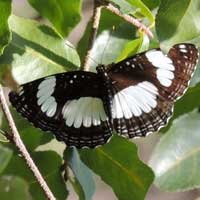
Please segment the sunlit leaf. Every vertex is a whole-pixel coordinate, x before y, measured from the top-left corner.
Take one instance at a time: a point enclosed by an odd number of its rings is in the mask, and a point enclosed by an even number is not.
[[[200,36],[200,11],[199,13],[200,1],[198,0],[191,0],[193,1],[185,0],[162,0],[156,18],[156,31],[159,39],[163,48],[171,47],[173,44],[181,42],[188,41]]]
[[[93,67],[92,70],[94,70],[94,67],[99,63],[102,64],[109,64],[116,61],[121,52],[124,48],[127,42],[131,41],[132,40],[132,36],[135,32],[135,30],[134,28],[126,24],[122,24],[116,28],[113,32],[112,30],[106,31],[106,30],[99,34],[93,46],[91,56],[92,54],[92,57],[90,65]],[[128,34],[124,35],[124,33],[125,32]]]
[[[80,13],[81,11],[81,0],[66,1],[60,0],[47,0],[49,1],[43,0],[28,0],[31,5],[44,17],[48,18],[49,20],[60,34],[64,36],[67,36],[70,31],[74,28],[76,24],[80,21],[81,17]]]
[[[123,14],[127,14],[135,12],[136,8],[129,3],[128,1],[120,0],[110,0],[110,2],[112,2],[115,7],[118,7]]]
[[[110,0],[119,6],[121,9],[122,7],[122,12],[125,13],[129,13],[138,12],[142,14],[144,16],[148,18],[151,23],[154,23],[154,17],[153,15],[146,5],[140,0],[125,0],[127,1],[119,0]],[[128,5],[129,3],[129,7]]]
[[[117,62],[123,60],[128,57],[133,55],[137,53],[144,52],[142,51],[148,50],[149,46],[149,39],[146,35],[142,35],[140,38],[133,40],[127,43],[121,53],[117,59]]]
[[[189,189],[198,188],[200,185],[200,173],[199,169],[200,159],[200,125],[200,113],[194,112],[183,116],[174,121],[173,125],[169,131],[162,137],[160,141],[157,145],[154,151],[151,159],[150,164],[154,171],[156,176],[155,183],[157,186],[163,190],[172,191],[188,190]]]
[[[0,67],[5,67],[5,64],[10,65],[12,75],[15,80],[18,84],[22,84],[51,74],[67,71],[65,70],[75,70],[80,64],[79,58],[73,46],[68,42],[63,39],[50,28],[37,22],[31,20],[20,18],[21,17],[12,16],[9,21],[10,27],[13,33],[13,38],[11,43],[8,48],[6,48],[4,55],[0,59]]]

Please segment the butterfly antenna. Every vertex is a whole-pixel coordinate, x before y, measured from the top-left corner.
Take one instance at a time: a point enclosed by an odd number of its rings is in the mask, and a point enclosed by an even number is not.
[[[106,48],[108,47],[109,39],[110,41],[111,36],[115,29],[115,26],[113,26],[111,31],[110,32],[110,33],[107,39],[106,44],[104,47],[101,59],[101,65],[103,62],[103,60]]]

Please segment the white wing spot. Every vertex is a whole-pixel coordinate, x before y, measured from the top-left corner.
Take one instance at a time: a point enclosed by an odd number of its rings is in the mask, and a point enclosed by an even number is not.
[[[46,113],[48,117],[52,117],[55,113],[57,109],[57,104],[55,99],[52,95],[54,91],[56,83],[56,79],[55,76],[51,76],[46,78],[39,84],[38,88],[37,97],[38,98],[37,102],[38,106],[42,106],[41,107],[42,112]]]
[[[130,65],[130,62],[127,61],[126,64],[129,65]]]
[[[73,82],[72,78],[70,81],[70,84],[74,83]]]
[[[19,93],[19,97],[20,96],[24,93],[24,90],[22,88]]]
[[[183,44],[179,45],[179,48],[185,49],[187,47]]]
[[[134,64],[131,65],[133,69],[134,67],[135,69],[135,65]]]
[[[87,127],[96,126],[100,125],[102,121],[106,121],[108,118],[106,114],[104,109],[102,100],[100,98],[90,97],[82,97],[76,100],[71,100],[66,102],[62,110],[62,113],[63,117],[65,120],[66,125],[70,127],[73,126],[76,128],[80,128],[82,126]]]
[[[185,49],[180,49],[181,52],[186,53],[187,53],[187,50]]]
[[[75,80],[77,77],[77,75],[72,76],[74,77]]]
[[[151,62],[154,67],[158,68],[156,72],[157,76],[157,78],[159,81],[161,85],[168,87],[172,84],[172,75],[171,75],[175,69],[175,68],[171,59],[162,53],[161,51],[157,50],[150,50],[145,53],[146,56],[149,61],[150,62]],[[160,69],[165,70],[164,72],[166,72],[167,74],[165,76],[163,72],[163,71],[159,71],[162,70]],[[186,49],[182,49],[179,51],[184,50]],[[179,62],[178,60],[177,62]],[[169,74],[169,78],[168,76]],[[168,73],[167,72],[170,72]]]
[[[149,61],[150,62],[157,68],[162,68],[173,71],[175,70],[175,66],[174,68],[173,63],[171,59],[166,56],[160,51],[154,50],[150,50],[145,53],[146,56]]]

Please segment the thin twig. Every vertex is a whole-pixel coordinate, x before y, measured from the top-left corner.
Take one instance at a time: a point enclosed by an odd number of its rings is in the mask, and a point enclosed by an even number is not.
[[[92,27],[89,39],[88,46],[87,54],[86,54],[82,69],[82,70],[87,71],[89,71],[89,61],[91,57],[91,53],[92,49],[97,33],[100,19],[101,13],[101,9],[102,7],[97,0],[94,0],[94,6],[92,20]]]
[[[9,109],[3,90],[3,89],[0,85],[0,100],[1,106],[9,125],[12,134],[7,134],[5,135],[10,141],[14,143],[20,152],[22,156],[26,162],[28,166],[33,173],[36,179],[40,185],[44,192],[48,200],[56,200],[56,199],[51,191],[48,186],[32,159],[26,148],[21,139],[18,131],[15,124]]]
[[[130,23],[139,28],[139,29],[144,31],[147,36],[148,34],[148,36],[153,38],[153,34],[152,33],[149,29],[150,28],[148,28],[138,20],[131,16],[127,14],[122,14],[120,10],[114,6],[112,4],[102,0],[99,0],[104,4],[103,7],[104,8],[108,10],[122,18],[126,21]]]

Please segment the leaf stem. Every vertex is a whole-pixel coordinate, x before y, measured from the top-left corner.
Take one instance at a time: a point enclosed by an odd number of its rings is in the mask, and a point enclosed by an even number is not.
[[[101,10],[102,6],[100,4],[98,0],[94,0],[94,4],[92,20],[92,27],[91,32],[89,38],[87,54],[86,54],[83,65],[82,70],[87,71],[89,71],[89,61],[91,57],[90,55],[91,55],[92,48],[96,37],[99,25],[101,14]]]
[[[14,143],[20,152],[25,161],[29,168],[33,173],[36,179],[43,190],[48,200],[56,200],[56,199],[51,191],[48,186],[38,169],[27,150],[25,146],[20,137],[20,135],[17,129],[14,121],[8,106],[4,93],[2,86],[0,86],[0,103],[3,111],[7,120],[12,134],[7,134],[5,135],[10,142]]]
[[[129,23],[133,24],[135,26],[139,29],[143,31],[144,31],[145,34],[152,38],[153,38],[153,34],[152,33],[149,29],[148,27],[147,27],[143,24],[137,19],[133,17],[130,15],[126,14],[122,14],[121,11],[110,3],[102,0],[99,1],[102,1],[104,5],[103,4],[103,8],[107,9],[108,10],[116,15],[117,15]]]

